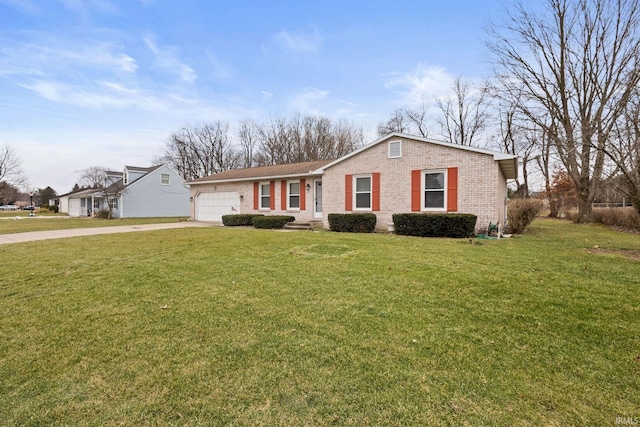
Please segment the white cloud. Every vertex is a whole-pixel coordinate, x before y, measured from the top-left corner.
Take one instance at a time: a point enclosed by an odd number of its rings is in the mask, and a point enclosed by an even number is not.
[[[447,95],[450,91],[455,77],[446,72],[445,68],[427,66],[420,64],[416,67],[408,72],[394,72],[389,74],[389,78],[385,84],[385,88],[398,90],[403,98],[402,101],[405,105],[419,105],[425,100],[440,98]]]
[[[294,53],[312,53],[318,51],[322,44],[322,40],[317,30],[315,29],[311,32],[292,32],[284,29],[272,37],[276,43],[282,50]]]
[[[106,81],[101,81],[93,85],[80,86],[56,81],[38,80],[28,84],[19,85],[32,91],[42,98],[52,101],[67,104],[96,109],[105,108],[111,108],[120,109],[133,108],[152,111],[169,109],[165,102],[156,97],[135,89],[128,88],[118,83]]]
[[[218,79],[226,79],[232,76],[231,66],[218,58],[211,52],[207,50],[205,53],[208,60],[211,66],[211,72],[214,77]]]
[[[171,46],[158,46],[154,41],[152,36],[146,36],[144,39],[144,43],[155,56],[155,62],[158,67],[168,70],[178,75],[181,80],[188,83],[192,83],[197,79],[197,75],[194,69],[182,62],[178,58],[178,49]]]
[[[259,93],[261,93],[261,98],[263,102],[267,101],[273,98],[274,94],[271,92],[264,90],[263,90]]]
[[[30,41],[19,43],[4,39],[0,45],[0,75],[34,76],[50,75],[60,75],[67,78],[71,69],[77,75],[81,70],[104,73],[110,71],[127,74],[135,72],[138,66],[134,58],[122,52],[120,47],[106,42],[57,40],[40,33],[34,33]]]
[[[302,92],[295,95],[290,102],[291,106],[296,110],[309,113],[319,113],[318,105],[322,100],[326,99],[330,92],[314,88],[307,88]]]
[[[113,14],[117,12],[117,7],[111,2],[107,0],[60,0],[61,3],[69,10],[79,14],[86,17],[92,9],[99,12]]]

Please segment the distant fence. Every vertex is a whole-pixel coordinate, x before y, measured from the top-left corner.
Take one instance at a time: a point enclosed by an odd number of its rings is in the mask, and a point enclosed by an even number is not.
[[[608,203],[592,203],[592,207],[595,208],[611,208],[628,207],[632,207],[631,203],[622,201],[624,202],[612,203],[614,202]]]

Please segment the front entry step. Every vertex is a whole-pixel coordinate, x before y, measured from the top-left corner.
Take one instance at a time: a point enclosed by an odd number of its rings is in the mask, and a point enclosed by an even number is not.
[[[297,230],[306,231],[318,229],[322,229],[322,224],[320,221],[316,221],[302,222],[295,221],[285,224],[284,229],[289,230]]]

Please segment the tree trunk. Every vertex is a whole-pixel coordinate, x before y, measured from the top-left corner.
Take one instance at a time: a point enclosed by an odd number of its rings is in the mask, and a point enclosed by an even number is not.
[[[552,218],[557,218],[558,216],[558,205],[556,199],[552,196],[548,198],[549,204],[550,212],[548,216]]]
[[[593,197],[591,197],[588,191],[586,193],[582,191],[577,193],[578,215],[574,222],[579,223],[592,222],[592,209]]]
[[[631,197],[630,200],[632,205],[638,214],[640,215],[640,196],[635,196],[637,197]]]

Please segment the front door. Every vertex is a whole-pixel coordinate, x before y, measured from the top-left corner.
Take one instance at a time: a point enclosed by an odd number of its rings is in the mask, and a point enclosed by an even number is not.
[[[314,218],[318,219],[322,219],[322,180],[315,180],[314,183]]]

